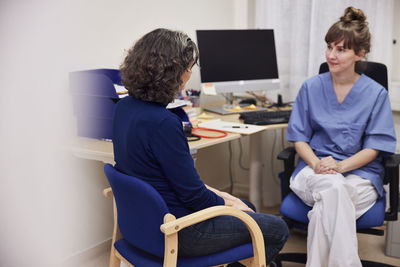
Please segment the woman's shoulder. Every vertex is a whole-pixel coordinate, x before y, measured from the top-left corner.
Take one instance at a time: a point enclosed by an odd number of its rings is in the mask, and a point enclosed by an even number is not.
[[[380,93],[387,94],[387,91],[385,87],[373,79],[368,76],[364,74],[361,74],[359,80],[360,78],[360,83],[362,87],[368,88],[369,91],[373,91],[377,93]]]
[[[136,118],[142,121],[151,121],[156,123],[160,123],[165,120],[170,121],[177,121],[176,115],[171,112],[167,110],[165,106],[161,104],[153,102],[145,101],[135,98],[129,96],[119,100],[117,104],[117,108],[116,112],[119,114],[122,113],[126,115],[130,114]]]
[[[308,91],[313,90],[311,91],[319,90],[323,87],[325,86],[323,85],[329,83],[330,79],[330,73],[328,72],[326,73],[324,73],[313,76],[309,78],[304,81],[301,89],[304,91]]]
[[[326,73],[321,73],[317,75],[315,75],[305,81],[311,84],[317,84],[319,85],[323,83],[327,83],[331,82],[331,77],[330,72],[324,72]]]

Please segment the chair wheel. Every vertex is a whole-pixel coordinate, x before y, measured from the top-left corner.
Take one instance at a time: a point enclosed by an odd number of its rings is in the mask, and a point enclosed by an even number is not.
[[[270,262],[269,266],[272,267],[282,267],[281,261],[279,260],[275,260],[277,259],[273,260],[274,261]]]

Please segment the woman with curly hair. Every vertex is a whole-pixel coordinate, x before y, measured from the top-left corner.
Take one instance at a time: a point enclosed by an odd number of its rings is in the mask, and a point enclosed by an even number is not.
[[[194,42],[185,33],[164,29],[157,29],[142,37],[129,51],[121,67],[122,82],[129,92],[129,97],[124,98],[119,101],[116,108],[113,126],[113,139],[116,168],[122,172],[142,179],[150,184],[158,191],[165,201],[171,213],[178,218],[209,207],[219,205],[225,205],[235,207],[249,213],[259,225],[264,235],[267,262],[271,261],[279,252],[288,237],[288,230],[284,221],[278,217],[254,212],[248,205],[238,198],[205,185],[201,180],[195,168],[183,130],[182,123],[178,116],[166,109],[166,105],[173,101],[175,95],[184,88],[191,75],[191,69],[198,61],[198,50]],[[179,232],[179,255],[184,257],[207,255],[228,249],[252,241],[244,223],[233,217],[227,216],[220,216],[186,228]]]

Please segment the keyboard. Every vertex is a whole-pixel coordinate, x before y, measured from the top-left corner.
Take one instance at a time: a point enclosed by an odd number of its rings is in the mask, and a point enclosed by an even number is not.
[[[289,120],[291,112],[291,110],[268,111],[266,111],[266,110],[264,111],[257,111],[241,113],[239,119],[243,120],[245,124],[263,125],[272,124],[287,123]]]

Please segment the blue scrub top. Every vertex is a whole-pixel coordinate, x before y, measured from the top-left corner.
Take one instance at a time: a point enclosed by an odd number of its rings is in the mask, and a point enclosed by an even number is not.
[[[368,164],[343,175],[354,174],[371,181],[381,197],[383,193],[383,175],[382,156],[394,153],[396,146],[396,139],[390,103],[386,89],[366,75],[362,74],[341,104],[338,103],[334,90],[330,71],[313,77],[304,82],[295,101],[287,130],[287,140],[293,142],[300,141],[307,142],[319,158],[331,156],[338,161],[344,160],[365,148],[377,149],[381,152],[377,158]],[[300,157],[299,162],[292,176],[295,177],[300,170],[307,165]]]

